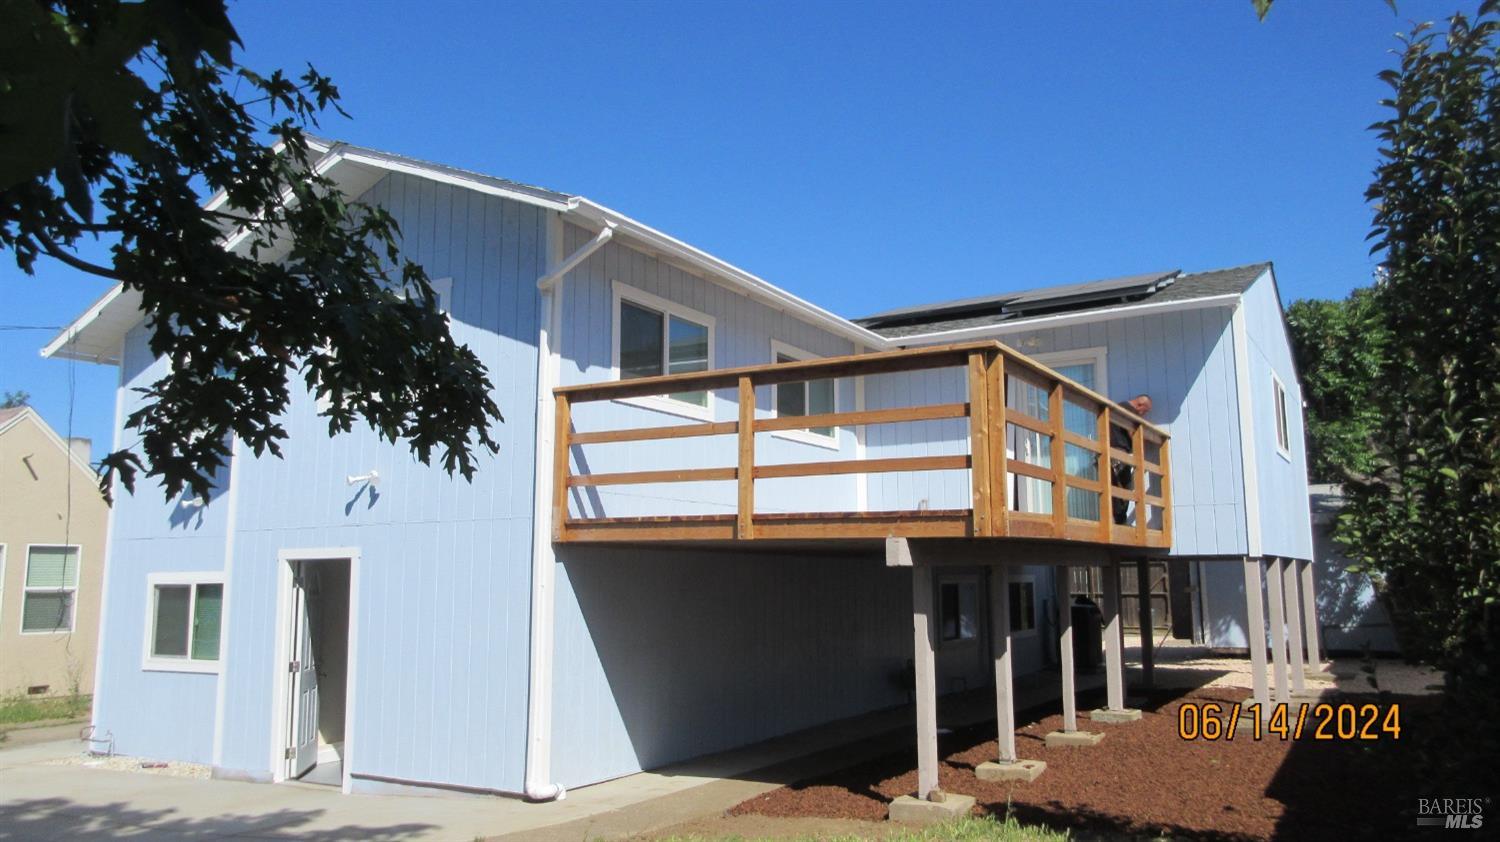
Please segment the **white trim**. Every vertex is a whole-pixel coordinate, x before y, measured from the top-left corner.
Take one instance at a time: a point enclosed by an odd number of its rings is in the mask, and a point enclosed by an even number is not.
[[[1234,352],[1242,469],[1245,499],[1247,555],[1258,559],[1262,554],[1259,490],[1254,428],[1254,405],[1251,384],[1248,335],[1246,324],[1245,309],[1242,305],[1235,307],[1231,317],[1231,329]]]
[[[26,543],[26,557],[22,571],[21,586],[21,602],[19,634],[23,636],[49,636],[73,634],[77,627],[78,595],[83,582],[82,571],[83,554],[81,544],[43,543]],[[32,548],[71,549],[75,551],[77,568],[75,584],[70,588],[27,587],[26,581],[29,576],[29,569]],[[53,593],[70,592],[72,596],[72,609],[69,616],[70,624],[68,628],[45,631],[25,631],[26,597],[33,590],[42,593]]]
[[[274,663],[271,700],[272,716],[269,763],[272,783],[287,781],[287,762],[283,755],[290,726],[287,715],[287,697],[290,691],[286,666],[290,661],[290,648],[294,642],[288,638],[287,628],[291,620],[292,563],[303,562],[348,560],[350,566],[349,619],[346,662],[345,725],[342,792],[348,794],[352,792],[358,656],[360,623],[357,611],[361,563],[360,548],[347,546],[282,549],[277,552],[277,602],[274,651],[277,659]]]
[[[1232,305],[1243,296],[1239,292],[1193,299],[1153,303],[1149,302],[1127,306],[1067,313],[938,332],[888,338],[886,347],[904,347],[918,345],[947,343],[1103,321],[1120,318]]]
[[[551,210],[568,210],[571,204],[541,197],[525,191],[507,188],[490,182],[479,176],[465,177],[453,172],[392,159],[377,150],[336,143],[340,148],[339,156],[353,163],[373,166],[438,182]]]
[[[144,614],[145,625],[142,641],[141,671],[219,674],[223,652],[224,607],[229,599],[224,571],[194,571],[190,572],[161,572],[149,573],[146,578],[146,610]],[[189,609],[187,621],[187,653],[183,656],[163,656],[152,653],[157,617],[156,604],[157,588],[174,586],[189,586]],[[215,584],[221,587],[221,606],[219,651],[214,659],[192,659],[194,624],[198,599],[198,586]]]
[[[226,496],[226,515],[224,553],[224,572],[225,588],[221,610],[220,644],[219,663],[221,672],[227,672],[227,657],[229,649],[231,603],[229,583],[233,575],[237,518],[238,478],[242,467],[239,463],[239,436],[232,436],[230,441],[229,480]],[[227,703],[227,680],[220,678],[216,690],[214,732],[211,759],[213,766],[222,765],[223,745]]]
[[[771,436],[836,451],[841,450],[839,427],[834,426],[829,435],[816,433],[809,429],[783,430],[771,431]],[[770,341],[771,364],[777,364],[779,355],[798,360],[818,359],[822,357],[773,338]],[[782,384],[773,384],[769,417],[778,418],[778,393]],[[833,394],[831,411],[837,412],[839,404],[838,378],[832,378]],[[810,403],[810,385],[808,381],[796,381],[804,389],[804,403],[807,408],[807,414],[811,414]]]
[[[1276,449],[1278,454],[1288,462],[1292,461],[1290,446],[1291,437],[1289,416],[1286,408],[1289,396],[1285,385],[1273,369],[1271,376],[1273,382],[1272,401],[1273,422],[1275,427]],[[1285,443],[1281,438],[1285,435]]]
[[[1016,587],[1024,583],[1032,586],[1032,599],[1029,613],[1031,622],[1030,628],[1016,630],[1012,629],[1010,633],[1012,641],[1022,639],[1034,637],[1038,634],[1040,612],[1037,602],[1038,593],[1035,574],[1025,574],[1011,571],[1008,576],[1007,591],[1004,597],[1009,605],[1009,587]],[[1007,612],[1011,614],[1010,619],[1017,619],[1012,612]]]
[[[102,708],[103,677],[105,659],[103,655],[107,625],[110,587],[109,576],[114,556],[115,514],[119,499],[116,493],[118,489],[117,475],[113,475],[110,484],[110,495],[114,503],[108,507],[106,518],[106,534],[100,582],[100,592],[94,676],[92,689],[93,699],[90,715],[90,725],[96,728],[99,724],[99,715]],[[113,429],[112,450],[118,451],[123,437],[123,409],[125,374],[123,365],[117,368],[117,383]],[[119,354],[123,358],[123,342]]]
[[[616,381],[621,380],[620,353],[621,302],[625,301],[663,313],[663,374],[668,373],[667,368],[670,349],[670,317],[675,316],[681,319],[697,323],[707,328],[707,372],[715,368],[716,319],[709,315],[629,285],[617,280],[612,280],[611,362],[610,379]],[[616,399],[615,402],[705,421],[713,421],[715,397],[711,390],[705,390],[705,405],[701,406],[661,395]]]
[[[856,473],[856,511],[863,512],[868,510],[868,472]],[[867,451],[866,438],[867,426],[862,424],[854,426],[855,446],[854,458],[859,461],[865,460]],[[854,400],[856,413],[866,410],[866,386],[864,374],[854,378],[855,389]],[[857,355],[865,352],[864,346],[856,345],[852,351]]]
[[[1091,389],[1102,395],[1109,395],[1108,369],[1107,364],[1108,349],[1103,345],[1071,350],[1047,352],[1027,355],[1033,360],[1055,370],[1060,366],[1077,365],[1081,363],[1093,363],[1096,380]]]
[[[560,215],[548,213],[545,231],[546,262],[551,269],[542,288],[539,318],[533,521],[528,668],[527,728],[524,755],[524,790],[540,795],[564,792],[551,781],[552,675],[556,565],[552,519],[555,406],[552,389],[560,380],[560,352],[562,344],[562,305],[566,288],[567,262],[563,257],[565,227]],[[584,245],[583,249],[596,249],[601,243]]]

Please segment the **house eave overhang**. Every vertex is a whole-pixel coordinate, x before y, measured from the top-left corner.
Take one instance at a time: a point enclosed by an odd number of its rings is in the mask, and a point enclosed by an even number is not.
[[[713,282],[840,336],[870,351],[898,347],[891,340],[800,298],[744,270],[621,213],[580,196],[571,196],[346,143],[309,139],[310,147],[322,154],[314,166],[317,171],[333,180],[347,197],[354,200],[389,171],[403,173],[557,212],[569,221],[595,231],[607,225],[615,225],[623,241],[661,255]],[[118,365],[125,334],[140,320],[140,293],[115,286],[42,348],[42,356]],[[228,201],[222,190],[203,203],[206,209],[218,209]],[[235,248],[244,239],[243,232],[226,232],[226,247]]]

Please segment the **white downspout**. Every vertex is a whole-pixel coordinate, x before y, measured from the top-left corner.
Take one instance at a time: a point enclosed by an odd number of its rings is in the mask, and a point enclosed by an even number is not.
[[[608,222],[596,236],[566,259],[562,259],[563,223],[560,214],[548,215],[546,241],[549,271],[536,282],[540,293],[537,390],[532,582],[526,762],[524,796],[533,802],[565,799],[566,789],[551,780],[552,673],[555,597],[555,554],[552,542],[552,474],[555,408],[552,392],[560,377],[563,277],[611,239],[616,226]]]

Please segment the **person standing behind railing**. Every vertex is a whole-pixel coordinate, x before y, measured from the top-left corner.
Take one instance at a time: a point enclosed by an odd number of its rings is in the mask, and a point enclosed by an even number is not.
[[[1132,463],[1116,461],[1110,457],[1112,483],[1114,487],[1134,491],[1135,471]],[[1109,443],[1110,448],[1133,452],[1132,434],[1126,429],[1111,422],[1110,426]],[[1120,404],[1143,418],[1149,414],[1152,408],[1152,400],[1147,394],[1140,394]],[[1130,501],[1112,497],[1111,504],[1115,524],[1127,525]]]

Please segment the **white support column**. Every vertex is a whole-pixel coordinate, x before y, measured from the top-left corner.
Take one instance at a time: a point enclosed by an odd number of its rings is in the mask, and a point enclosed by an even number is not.
[[[1004,563],[992,568],[991,613],[993,630],[995,685],[997,713],[998,757],[1000,763],[1014,763],[1016,759],[1014,695],[1011,656],[1011,637],[1009,603],[1009,569]]]
[[[1124,669],[1120,614],[1120,578],[1121,566],[1114,558],[1101,568],[1104,629],[1107,699],[1106,709],[1110,711],[1122,711],[1124,707]]]
[[[1055,588],[1059,619],[1059,660],[1061,673],[1063,722],[1063,731],[1069,733],[1077,731],[1077,723],[1074,671],[1073,635],[1071,609],[1070,569],[1066,564],[1055,567],[1056,575]]]
[[[1288,666],[1291,692],[1299,694],[1305,692],[1305,668],[1301,626],[1302,618],[1296,561],[1291,559],[1285,559],[1281,562],[1283,577],[1283,588],[1285,600],[1285,614],[1288,633]]]
[[[1314,564],[1310,561],[1298,561],[1300,571],[1302,603],[1304,615],[1304,633],[1306,642],[1307,664],[1307,671],[1321,671],[1322,665],[1315,582],[1314,577]]]
[[[1257,558],[1245,557],[1242,562],[1244,575],[1247,613],[1246,639],[1252,666],[1252,700],[1260,706],[1262,719],[1268,716],[1269,698],[1267,679],[1266,634],[1262,587],[1261,561]]]
[[[1151,597],[1152,589],[1149,559],[1142,558],[1137,561],[1138,593],[1139,604],[1138,617],[1141,647],[1142,685],[1148,689],[1154,686],[1154,627]]]
[[[1288,685],[1287,657],[1284,613],[1285,601],[1283,591],[1282,561],[1278,558],[1268,558],[1267,563],[1267,571],[1266,575],[1272,658],[1272,666],[1275,702],[1288,703],[1290,699],[1290,689]]]
[[[931,567],[916,565],[912,567],[913,581],[913,612],[915,689],[918,761],[918,799],[926,801],[938,783],[938,762],[933,617],[935,610]]]

